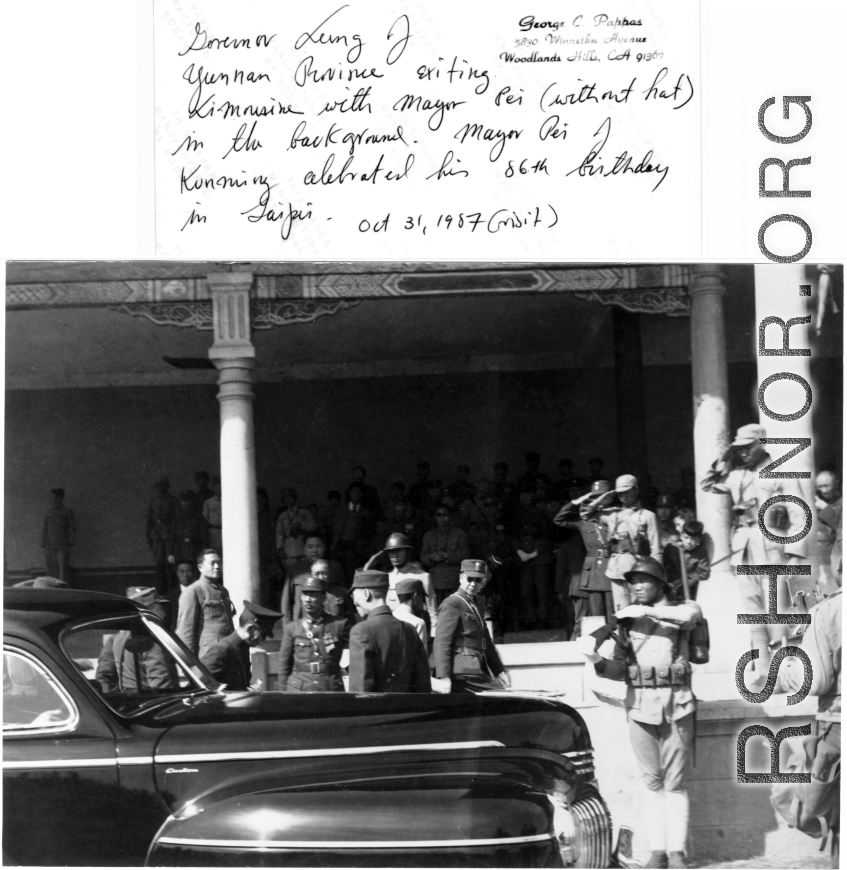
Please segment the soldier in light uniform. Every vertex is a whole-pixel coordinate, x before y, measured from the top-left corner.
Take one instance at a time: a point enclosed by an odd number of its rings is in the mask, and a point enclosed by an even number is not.
[[[619,610],[613,622],[578,641],[580,649],[600,677],[627,681],[627,692],[625,702],[632,746],[646,786],[644,801],[651,858],[645,866],[651,868],[683,868],[688,866],[686,854],[689,808],[686,779],[693,742],[695,699],[691,689],[691,665],[689,659],[689,632],[700,615],[699,608],[692,602],[672,604],[667,597],[668,587],[662,565],[650,557],[638,557],[625,578],[631,588],[633,603]],[[602,657],[597,648],[609,637],[615,638],[615,651],[612,659]]]
[[[760,442],[766,435],[765,429],[755,423],[739,427],[735,438],[726,454],[714,463],[702,485],[704,490],[721,494],[728,493],[733,502],[734,524],[731,542],[731,565],[796,564],[804,562],[807,555],[807,537],[784,545],[767,538],[759,527],[759,512],[761,505],[774,496],[789,495],[802,499],[802,493],[796,480],[762,478],[760,471],[773,460]],[[805,515],[801,506],[792,502],[779,502],[764,515],[764,523],[769,532],[777,537],[790,538],[798,535],[805,528]],[[769,581],[766,575],[738,575],[735,581],[741,593],[740,613],[758,614],[767,612]],[[769,642],[786,636],[789,629],[786,625],[751,625],[751,642],[760,653],[754,667],[758,681],[765,680],[770,664]],[[785,611],[790,604],[785,582],[779,579],[779,611]],[[756,683],[747,681],[748,688],[752,688]]]
[[[386,604],[393,610],[398,602],[396,588],[398,582],[405,579],[419,580],[423,586],[426,605],[429,636],[434,636],[437,619],[436,597],[429,574],[419,563],[410,559],[413,548],[411,541],[405,534],[394,532],[387,538],[384,549],[373,555],[364,566],[363,570],[374,570],[374,566],[382,554],[388,554],[392,569],[388,574],[389,588],[386,598]]]
[[[344,689],[340,671],[341,654],[348,644],[350,625],[348,619],[331,616],[324,612],[324,603],[326,592],[326,581],[311,574],[301,585],[300,601],[304,617],[286,623],[283,630],[280,651],[279,681],[281,690],[293,692],[340,691]]]

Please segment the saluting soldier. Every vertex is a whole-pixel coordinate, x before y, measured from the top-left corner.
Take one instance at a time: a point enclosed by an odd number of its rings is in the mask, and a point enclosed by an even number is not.
[[[300,604],[303,616],[285,624],[281,640],[279,678],[281,690],[293,692],[340,691],[344,690],[340,669],[340,661],[343,650],[347,647],[350,628],[349,619],[325,613],[326,579],[315,575],[309,575],[300,586]]]
[[[576,530],[581,534],[586,551],[581,573],[573,577],[568,591],[574,602],[574,635],[579,636],[582,616],[588,615],[609,618],[614,614],[611,580],[605,575],[608,558],[608,539],[607,530],[601,518],[603,508],[597,509],[597,502],[612,490],[610,481],[600,479],[593,482],[589,493],[565,504],[553,519],[554,524],[563,528]],[[580,507],[580,520],[576,518],[573,510]]]
[[[244,600],[238,627],[227,637],[210,646],[201,659],[213,676],[230,691],[260,690],[260,682],[253,683],[249,650],[265,640],[273,637],[273,625],[283,614],[257,604]]]
[[[451,680],[451,692],[469,693],[490,689],[508,688],[511,684],[510,677],[504,667],[485,623],[483,614],[475,599],[484,586],[487,578],[486,562],[469,558],[460,565],[459,590],[444,600],[439,610],[434,647],[436,677]]]

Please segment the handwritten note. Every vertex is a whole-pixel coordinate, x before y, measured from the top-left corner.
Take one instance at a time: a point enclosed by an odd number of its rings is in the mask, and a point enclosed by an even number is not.
[[[550,257],[651,257],[671,248],[682,258],[699,254],[700,87],[696,9],[659,0],[600,8],[593,4],[418,3],[197,3],[157,0],[155,8],[156,70],[156,254],[205,258],[340,259]]]

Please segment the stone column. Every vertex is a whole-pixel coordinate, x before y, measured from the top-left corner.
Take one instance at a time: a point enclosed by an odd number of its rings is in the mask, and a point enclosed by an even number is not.
[[[697,492],[697,514],[712,540],[714,548],[712,559],[719,571],[729,569],[731,510],[729,497],[700,491],[699,485],[714,460],[723,455],[729,444],[729,420],[727,362],[723,305],[724,286],[719,265],[703,264],[694,266],[689,291],[691,302],[691,333],[695,469]]]
[[[250,339],[250,289],[254,280],[251,272],[210,273],[207,278],[212,299],[215,339],[208,355],[219,371],[220,433],[224,581],[239,614],[242,608],[242,600],[258,601],[260,585],[257,516],[257,505],[252,387],[255,350]]]

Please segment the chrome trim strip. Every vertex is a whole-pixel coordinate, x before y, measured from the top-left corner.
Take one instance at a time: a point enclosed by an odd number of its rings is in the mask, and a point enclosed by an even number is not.
[[[551,833],[509,838],[401,841],[340,841],[334,842],[307,840],[237,840],[185,838],[164,836],[159,838],[154,845],[162,844],[180,846],[222,847],[267,849],[272,848],[299,849],[314,851],[320,851],[346,849],[410,849],[433,848],[451,848],[512,845],[548,841],[556,836]]]
[[[418,744],[366,747],[353,747],[334,749],[290,750],[218,753],[162,755],[156,756],[156,763],[181,763],[210,761],[285,759],[302,758],[312,758],[357,755],[380,754],[390,752],[423,751],[458,750],[488,748],[505,748],[505,744],[498,741],[471,741],[465,742]]]
[[[98,767],[117,767],[118,761],[114,758],[109,759],[80,759],[70,760],[66,759],[46,760],[14,761],[3,761],[2,766],[3,770],[44,769],[54,768],[61,769],[93,768]]]
[[[135,757],[103,759],[67,759],[45,760],[15,761],[2,761],[2,768],[11,770],[34,769],[47,769],[51,768],[62,769],[151,765],[154,759],[151,755],[147,757]]]

